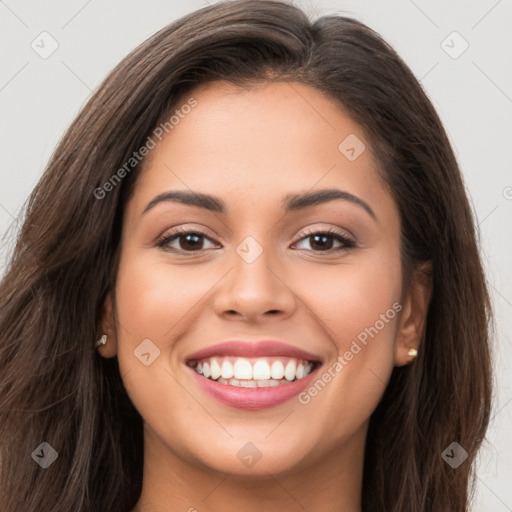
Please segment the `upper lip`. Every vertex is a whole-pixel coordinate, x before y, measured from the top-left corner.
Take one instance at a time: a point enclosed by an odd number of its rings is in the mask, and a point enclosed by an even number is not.
[[[234,356],[250,358],[269,356],[278,356],[291,357],[304,360],[315,361],[322,361],[319,356],[285,343],[274,340],[251,341],[233,340],[228,340],[202,349],[188,356],[186,361],[198,360],[215,356]]]

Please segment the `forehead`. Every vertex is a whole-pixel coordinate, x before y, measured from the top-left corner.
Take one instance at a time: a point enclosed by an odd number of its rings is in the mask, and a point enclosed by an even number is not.
[[[134,207],[140,212],[151,198],[166,189],[195,190],[225,197],[225,202],[240,205],[249,202],[261,203],[262,198],[280,203],[284,193],[316,188],[342,187],[355,195],[369,198],[384,195],[386,191],[378,171],[378,165],[371,152],[370,143],[360,126],[336,103],[318,90],[300,83],[264,82],[242,88],[225,82],[213,82],[194,89],[174,107],[180,114],[180,105],[185,105],[190,98],[194,99],[195,107],[181,110],[181,115],[175,115],[172,127],[151,152],[139,178],[134,197]]]

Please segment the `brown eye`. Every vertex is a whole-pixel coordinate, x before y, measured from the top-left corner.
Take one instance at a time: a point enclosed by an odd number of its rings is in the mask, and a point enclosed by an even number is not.
[[[206,240],[210,240],[204,232],[179,230],[167,235],[158,242],[157,246],[167,250],[181,252],[197,252],[205,249],[204,244]]]
[[[346,236],[333,230],[328,231],[320,231],[307,233],[306,236],[302,237],[298,242],[309,241],[310,248],[298,247],[301,249],[312,250],[313,252],[326,253],[333,253],[342,251],[356,246],[354,242]],[[340,244],[336,247],[335,247],[336,243]]]
[[[185,250],[195,250],[202,249],[202,247],[204,240],[201,239],[202,235],[194,233],[184,235],[179,235],[175,238],[179,240],[179,248]]]

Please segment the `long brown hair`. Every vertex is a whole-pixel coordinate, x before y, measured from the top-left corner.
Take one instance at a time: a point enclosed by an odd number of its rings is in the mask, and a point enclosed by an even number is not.
[[[116,358],[104,359],[95,350],[101,306],[108,291],[115,288],[122,214],[144,160],[135,166],[100,199],[95,194],[132,155],[197,85],[219,79],[245,86],[260,80],[297,81],[318,89],[337,102],[364,130],[401,214],[402,258],[405,269],[431,260],[433,289],[424,338],[415,364],[395,368],[382,400],[371,417],[366,448],[362,495],[363,511],[431,512],[468,510],[474,479],[474,461],[488,426],[491,404],[490,332],[492,313],[478,249],[474,220],[456,159],[437,113],[410,69],[379,35],[355,19],[334,15],[310,21],[302,10],[285,1],[237,0],[218,3],[188,15],[167,26],[135,49],[112,71],[78,115],[58,145],[44,173],[27,202],[23,222],[0,291],[0,509],[11,512],[130,511],[140,495],[143,463],[142,419],[126,395]],[[44,470],[30,456],[45,441],[58,453],[57,461]],[[454,470],[440,455],[454,441],[467,452],[467,460]]]

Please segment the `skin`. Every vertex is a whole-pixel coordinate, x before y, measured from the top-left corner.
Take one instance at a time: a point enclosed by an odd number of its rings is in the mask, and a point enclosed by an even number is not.
[[[220,81],[192,91],[198,105],[153,149],[125,211],[115,297],[107,296],[101,327],[109,342],[99,349],[104,358],[117,356],[127,393],[144,420],[144,466],[142,495],[133,512],[242,510],[246,512],[360,511],[364,448],[369,419],[383,393],[394,367],[411,363],[409,348],[419,348],[431,287],[416,272],[405,281],[400,261],[400,218],[396,205],[378,172],[378,165],[361,128],[322,92],[298,83],[264,83],[244,90]],[[275,338],[318,355],[325,361],[319,377],[348,351],[359,334],[378,320],[397,302],[403,307],[306,405],[295,398],[277,406],[251,412],[223,405],[204,393],[185,366],[185,358],[196,351],[229,338]],[[365,201],[375,213],[376,220],[362,207],[347,200],[335,200],[284,214],[280,200],[287,194],[313,191],[323,188],[339,188]],[[188,190],[216,195],[227,204],[226,214],[174,202],[162,202],[143,214],[146,205],[157,195],[169,190]],[[157,247],[157,241],[177,226],[207,233],[188,253],[184,236],[169,243],[175,252]],[[357,247],[335,252],[341,243],[330,237],[324,241],[331,254],[325,255],[305,229],[321,233],[330,228],[353,237]],[[351,162],[337,148],[350,133],[366,143],[366,150]],[[248,235],[254,238],[264,252],[250,265],[235,250]],[[151,339],[161,354],[147,367],[133,353],[143,339]],[[255,445],[263,457],[249,468],[236,455],[248,441]]]

